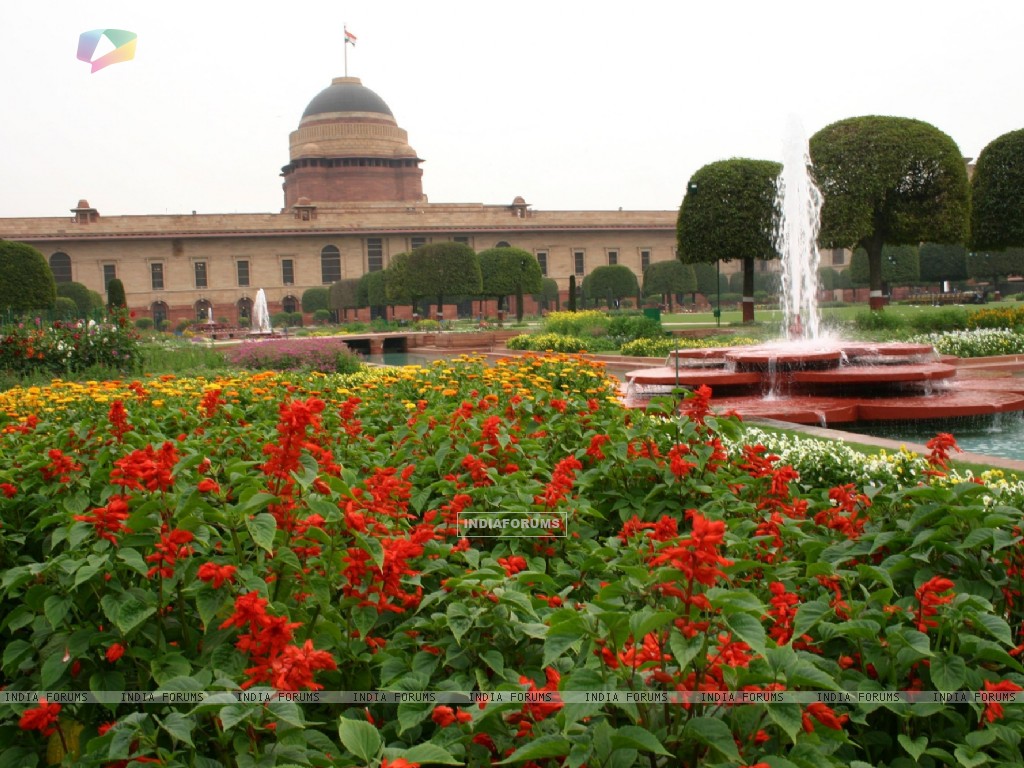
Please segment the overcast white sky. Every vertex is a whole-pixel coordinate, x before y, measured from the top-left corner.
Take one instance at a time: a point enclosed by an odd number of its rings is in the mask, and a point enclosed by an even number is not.
[[[783,135],[791,114],[799,117],[808,135],[842,118],[868,114],[896,115],[926,120],[951,136],[968,157],[1005,132],[1024,128],[1024,4],[1019,0],[652,0],[434,0],[248,0],[88,0],[0,0],[0,216],[64,216],[83,197],[104,214],[277,212],[283,203],[279,170],[288,160],[288,137],[309,100],[344,72],[343,23],[359,40],[348,52],[348,71],[386,100],[424,163],[423,187],[432,202],[508,203],[518,194],[539,209],[677,209],[689,176],[706,163],[731,157],[781,160]],[[95,72],[75,57],[81,31],[116,27],[138,33],[136,59]]]

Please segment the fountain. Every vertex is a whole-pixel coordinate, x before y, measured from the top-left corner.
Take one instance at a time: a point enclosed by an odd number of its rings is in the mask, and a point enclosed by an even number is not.
[[[922,344],[846,342],[821,332],[817,273],[820,260],[817,239],[822,198],[811,177],[807,142],[795,121],[788,132],[776,203],[779,216],[775,239],[782,269],[783,340],[747,347],[675,350],[663,365],[626,372],[626,406],[643,407],[652,395],[707,385],[713,390],[712,406],[719,411],[798,423],[822,425],[903,419],[933,419],[1024,410],[1024,381],[963,380],[952,360],[943,360],[931,346]]]
[[[252,311],[252,323],[250,331],[250,335],[272,335],[272,330],[266,297],[264,289],[260,288],[257,292]]]

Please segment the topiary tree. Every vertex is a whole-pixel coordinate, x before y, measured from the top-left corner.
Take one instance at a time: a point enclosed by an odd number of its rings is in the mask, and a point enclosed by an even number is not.
[[[882,253],[882,274],[883,286],[898,284],[906,285],[919,282],[920,276],[918,248],[914,246],[884,246]],[[852,282],[861,286],[869,284],[870,272],[868,254],[864,248],[856,248],[852,256],[849,271]]]
[[[366,273],[359,279],[358,292],[359,306],[375,308],[386,317],[386,308],[389,302],[386,290],[386,275],[383,269]]]
[[[559,288],[556,280],[544,277],[541,281],[541,287],[540,291],[534,294],[533,298],[542,309],[546,311],[550,309],[553,304],[557,310],[559,307]]]
[[[705,165],[690,178],[677,220],[678,258],[685,264],[711,263],[741,259],[743,278],[743,322],[754,321],[754,259],[766,260],[779,258],[774,242],[776,215],[775,202],[778,176],[782,168],[781,164],[773,161],[734,158]]]
[[[941,283],[947,281],[962,281],[967,279],[967,248],[961,244],[950,244],[924,243],[919,248],[920,276],[921,281],[927,283]]]
[[[67,297],[57,296],[54,305],[54,314],[55,318],[66,321],[74,319],[78,317],[78,308],[74,300]]]
[[[638,289],[638,283],[635,273],[625,265],[604,265],[596,268],[583,279],[583,291],[585,296],[596,301],[605,300],[609,308],[613,307],[614,303],[624,298],[637,295]]]
[[[1011,247],[1024,247],[1024,129],[1004,134],[992,141],[980,152],[971,180],[971,227],[970,244],[973,251],[1001,250]]]
[[[340,312],[343,319],[347,319],[347,310],[359,308],[359,278],[347,278],[334,283],[329,287],[328,308],[336,312]]]
[[[523,294],[541,291],[543,275],[540,265],[533,253],[522,249],[510,247],[495,247],[478,253],[482,280],[482,296],[497,298],[499,309],[506,296],[515,295],[517,299],[516,315],[518,321],[522,322],[523,312]]]
[[[107,283],[107,307],[109,310],[122,309],[126,308],[127,304],[125,291],[123,283],[120,279],[115,278]]]
[[[88,317],[97,307],[94,302],[95,292],[91,291],[83,284],[76,282],[56,283],[56,294],[58,298],[63,297],[72,300],[76,306],[76,317]]]
[[[660,294],[664,303],[666,303],[670,313],[674,308],[674,298],[675,294],[691,293],[695,292],[697,287],[696,276],[692,265],[683,263],[677,259],[651,263],[643,273],[643,291],[644,295]]]
[[[825,247],[862,247],[867,254],[871,309],[880,309],[883,305],[883,246],[888,245],[917,245],[922,241],[958,243],[966,239],[969,213],[969,190],[964,160],[954,140],[933,126],[918,120],[896,117],[869,116],[845,119],[824,128],[809,139],[814,175],[824,198],[819,243]]]
[[[567,308],[569,312],[577,312],[577,288],[575,275],[570,275],[569,279],[568,298],[568,306]]]
[[[12,241],[0,240],[0,311],[7,310],[15,312],[48,309],[53,306],[56,298],[56,284],[51,270],[44,256],[36,249],[28,244]]]
[[[304,313],[309,314],[313,314],[318,310],[329,310],[330,290],[329,286],[316,286],[305,290],[301,297],[301,308]]]
[[[403,278],[409,295],[418,298],[425,297],[436,298],[438,314],[442,314],[445,297],[478,295],[483,287],[479,260],[476,253],[466,244],[454,242],[443,242],[424,245],[412,251],[408,258],[408,272]]]

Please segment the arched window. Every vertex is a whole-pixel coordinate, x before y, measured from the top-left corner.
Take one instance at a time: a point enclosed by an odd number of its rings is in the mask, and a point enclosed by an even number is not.
[[[253,300],[247,297],[244,297],[237,302],[237,313],[239,321],[251,321],[253,308]]]
[[[72,282],[72,274],[71,259],[68,254],[61,252],[54,252],[49,259],[49,265],[53,274],[56,283],[67,283]]]
[[[294,296],[288,295],[282,301],[282,308],[284,312],[293,313],[298,311],[299,302]]]
[[[196,316],[196,321],[201,324],[208,323],[213,323],[213,309],[212,304],[207,300],[203,299],[196,302],[195,306]]]
[[[336,246],[328,245],[321,250],[321,266],[322,284],[331,284],[340,281],[341,277],[341,262],[340,251]]]
[[[502,248],[506,248],[511,247],[509,243],[506,241],[499,241],[496,245],[495,247]]]
[[[161,300],[151,305],[151,309],[154,326],[157,330],[162,330],[162,325],[169,319],[169,309],[167,304]]]

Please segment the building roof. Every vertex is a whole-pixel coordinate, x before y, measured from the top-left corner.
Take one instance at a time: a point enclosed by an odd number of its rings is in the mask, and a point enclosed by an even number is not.
[[[332,84],[321,92],[310,101],[302,115],[303,118],[321,114],[350,112],[379,113],[394,117],[388,106],[378,94],[362,85],[359,78],[349,77],[333,78]]]

